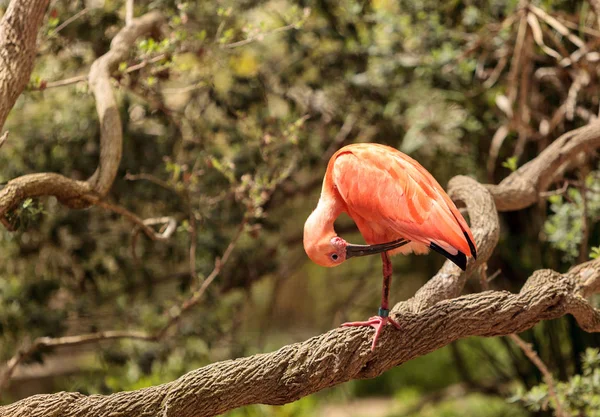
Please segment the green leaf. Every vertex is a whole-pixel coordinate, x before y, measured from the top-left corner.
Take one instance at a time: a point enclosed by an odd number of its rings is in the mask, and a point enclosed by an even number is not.
[[[517,167],[517,162],[518,158],[516,156],[512,156],[502,163],[502,166],[509,169],[512,172],[516,171]]]

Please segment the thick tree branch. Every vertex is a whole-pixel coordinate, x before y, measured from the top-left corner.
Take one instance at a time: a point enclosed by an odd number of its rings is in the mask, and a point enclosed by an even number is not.
[[[221,362],[193,371],[170,383],[131,392],[124,392],[106,396],[87,396],[76,393],[62,393],[34,396],[11,405],[0,408],[0,416],[27,417],[58,415],[65,416],[212,416],[243,405],[259,403],[268,404],[284,404],[331,386],[354,379],[371,378],[397,365],[440,348],[455,340],[471,336],[495,336],[521,332],[543,320],[554,319],[568,313],[574,314],[579,323],[593,321],[596,325],[585,330],[600,330],[600,314],[589,307],[586,312],[579,309],[579,302],[586,302],[578,293],[581,281],[592,278],[600,282],[600,259],[582,265],[565,274],[547,270],[536,271],[518,295],[499,290],[472,294],[440,302],[417,313],[409,313],[402,305],[412,301],[400,303],[403,314],[395,317],[403,327],[401,332],[386,331],[377,350],[372,354],[369,349],[370,332],[360,329],[337,328],[301,343],[286,346],[272,353]]]
[[[148,33],[162,23],[163,17],[159,12],[151,12],[133,21],[116,35],[111,44],[110,50],[94,62],[90,71],[89,82],[91,90],[94,95],[101,129],[100,146],[100,158],[97,170],[87,181],[77,181],[55,173],[41,173],[25,175],[11,180],[0,192],[0,218],[4,217],[8,212],[14,209],[26,198],[44,196],[56,196],[61,203],[73,208],[79,208],[88,206],[106,195],[113,184],[122,157],[122,126],[116,101],[110,79],[111,72],[117,68],[118,64],[128,57],[131,47],[137,38]],[[0,54],[4,53],[0,48]]]
[[[466,206],[479,252],[477,262],[470,262],[465,274],[449,262],[413,297],[394,306],[392,313],[403,329],[399,332],[386,330],[375,353],[368,350],[372,333],[368,329],[338,328],[304,342],[286,346],[272,353],[216,363],[189,373],[170,383],[132,392],[124,392],[106,396],[86,396],[74,393],[61,393],[35,396],[0,409],[0,416],[45,416],[49,415],[74,416],[211,416],[248,404],[284,404],[321,390],[353,379],[374,377],[397,365],[440,348],[458,339],[473,336],[497,336],[523,332],[541,321],[572,314],[583,329],[590,332],[600,331],[600,312],[591,307],[585,298],[600,291],[600,259],[581,264],[563,275],[551,270],[539,270],[532,275],[518,294],[501,291],[486,291],[481,293],[459,296],[467,277],[486,262],[497,243],[499,224],[494,202],[507,195],[510,203],[503,203],[506,210],[524,205],[509,194],[521,191],[518,184],[541,184],[543,175],[549,175],[548,165],[559,166],[586,146],[596,146],[600,125],[595,124],[560,137],[552,148],[562,150],[563,154],[553,155],[544,152],[537,158],[517,171],[522,178],[504,182],[497,186],[482,186],[469,177],[455,177],[449,184],[449,195]],[[532,187],[536,191],[528,201],[536,202],[541,188]]]
[[[510,175],[497,185],[487,185],[495,200],[497,209],[501,211],[513,211],[525,208],[538,201],[540,193],[545,192],[553,181],[559,180],[555,174],[563,164],[572,159],[582,151],[591,151],[600,147],[600,122],[596,121],[581,128],[563,134],[545,149],[534,159],[525,164]]]
[[[116,70],[120,62],[125,61],[128,57],[132,46],[137,38],[148,33],[163,21],[162,15],[158,12],[151,12],[138,19],[134,19],[123,28],[113,40],[109,51],[94,62],[90,70],[89,79],[89,85],[96,99],[96,106],[101,126],[101,132],[100,145],[101,149],[100,162],[97,170],[89,180],[95,192],[101,196],[105,196],[110,189],[115,178],[120,162],[122,154],[122,126],[116,101],[111,82],[111,73]]]
[[[1,130],[11,109],[29,81],[34,65],[36,50],[36,43],[38,31],[42,23],[49,0],[12,0],[9,5],[0,23],[0,130]]]

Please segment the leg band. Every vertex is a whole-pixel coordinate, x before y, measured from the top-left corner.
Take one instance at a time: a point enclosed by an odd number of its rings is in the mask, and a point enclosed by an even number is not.
[[[379,316],[384,318],[389,316],[389,309],[385,309],[381,307],[380,307],[378,311],[378,314]]]

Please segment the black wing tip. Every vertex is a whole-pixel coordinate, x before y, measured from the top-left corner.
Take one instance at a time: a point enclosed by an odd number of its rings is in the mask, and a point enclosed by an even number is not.
[[[466,239],[471,252],[472,256],[476,261],[477,258],[477,252],[474,244],[470,238],[467,232],[463,232]]]
[[[466,270],[467,260],[466,255],[460,251],[455,255],[453,255],[448,252],[436,244],[432,242],[429,246],[431,249],[441,254],[454,263],[464,271]]]

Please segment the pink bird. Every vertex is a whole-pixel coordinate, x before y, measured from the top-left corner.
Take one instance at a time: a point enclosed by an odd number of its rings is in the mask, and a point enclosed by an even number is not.
[[[455,205],[431,174],[416,161],[396,149],[378,144],[354,144],[343,147],[332,156],[328,164],[318,205],[306,221],[304,229],[304,248],[310,259],[321,266],[336,267],[349,258],[380,253],[383,261],[383,284],[381,305],[377,316],[370,317],[367,321],[345,323],[341,326],[370,326],[376,329],[371,348],[372,352],[384,327],[388,322],[400,329],[399,325],[389,317],[389,305],[388,301],[392,274],[392,266],[389,256],[399,253],[427,254],[431,249],[443,255],[465,271],[468,257],[476,258],[476,248],[471,230]],[[335,234],[334,221],[343,212],[347,213],[355,222],[367,245],[350,244]]]

